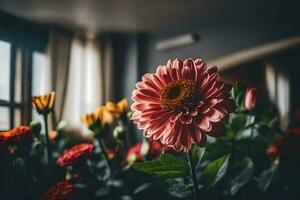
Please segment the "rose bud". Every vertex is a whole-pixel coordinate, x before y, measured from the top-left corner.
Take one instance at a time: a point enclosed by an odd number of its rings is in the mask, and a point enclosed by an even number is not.
[[[252,110],[256,107],[257,103],[260,93],[260,89],[257,87],[250,87],[252,88],[248,88],[246,92],[245,103],[245,105],[246,109],[251,111]]]

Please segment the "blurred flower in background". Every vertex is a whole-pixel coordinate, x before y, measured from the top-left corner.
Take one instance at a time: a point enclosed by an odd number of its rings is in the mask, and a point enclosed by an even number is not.
[[[93,153],[94,148],[92,144],[87,143],[83,143],[74,146],[64,152],[58,158],[56,162],[60,167],[64,167],[68,165],[71,165],[76,163],[80,160],[84,158]]]
[[[259,89],[261,88],[255,87],[250,87],[252,88],[247,88],[245,99],[245,107],[246,109],[251,111],[252,110],[257,106],[255,105],[257,105],[261,90]]]
[[[17,143],[21,143],[26,142],[32,139],[32,135],[31,132],[30,127],[26,126],[20,126],[18,127],[6,132],[0,133],[0,141],[6,142],[11,143],[9,142]]]
[[[42,200],[69,200],[73,199],[73,194],[75,190],[75,186],[74,185],[67,181],[61,181],[52,187],[43,195]]]
[[[139,143],[133,146],[128,150],[127,157],[127,161],[130,165],[131,164],[137,161],[143,161],[144,157],[142,153],[142,143]]]
[[[37,111],[40,114],[47,114],[52,110],[54,106],[55,96],[55,92],[51,92],[51,93],[45,95],[37,96],[33,96],[32,98],[32,102],[33,106]]]

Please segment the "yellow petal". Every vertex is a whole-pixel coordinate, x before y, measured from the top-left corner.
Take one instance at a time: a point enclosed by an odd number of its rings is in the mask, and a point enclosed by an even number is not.
[[[51,93],[45,95],[35,96],[32,97],[32,101],[33,105],[37,110],[40,113],[46,113],[50,111],[53,108],[54,104],[55,96],[55,92],[51,92]]]
[[[47,106],[49,110],[53,109],[55,97],[56,92],[55,94],[55,92],[51,92],[49,95],[49,98],[47,104],[49,106]]]
[[[119,114],[125,113],[128,109],[128,103],[127,99],[123,98],[125,99],[123,99],[117,103],[118,109]]]
[[[86,126],[90,126],[94,124],[95,124],[98,119],[98,117],[94,114],[96,113],[92,113],[82,116],[81,120],[83,124],[88,125]]]
[[[113,122],[114,118],[114,117],[113,113],[109,111],[110,110],[106,108],[108,107],[101,106],[98,110],[97,113],[99,118],[103,125],[104,124],[111,124]]]
[[[117,112],[117,108],[118,109],[116,104],[115,104],[111,102],[107,102],[105,106],[106,109],[111,112]]]

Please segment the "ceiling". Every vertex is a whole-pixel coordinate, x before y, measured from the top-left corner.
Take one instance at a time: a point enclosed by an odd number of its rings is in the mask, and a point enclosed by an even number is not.
[[[250,18],[257,19],[258,16],[265,17],[275,16],[280,20],[290,18],[293,13],[299,13],[299,2],[287,0],[285,1],[267,0],[263,1],[257,0],[248,1],[244,0],[0,0],[0,9],[6,12],[34,21],[49,24],[55,24],[64,26],[79,31],[83,31],[87,33],[95,33],[113,31],[124,31],[128,32],[137,31],[155,31],[179,24],[189,23],[192,21],[209,21],[213,19],[224,20],[235,20],[241,18]]]

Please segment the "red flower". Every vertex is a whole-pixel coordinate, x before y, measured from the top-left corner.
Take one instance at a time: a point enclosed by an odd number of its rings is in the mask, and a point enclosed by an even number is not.
[[[75,189],[75,186],[67,181],[62,181],[56,184],[56,185],[52,187],[43,195],[42,200],[71,200]]]
[[[76,163],[83,158],[93,153],[94,148],[92,144],[87,143],[83,143],[74,146],[67,150],[61,155],[58,158],[56,162],[60,167],[62,167],[75,164]]]
[[[128,151],[127,156],[127,161],[128,163],[132,163],[138,161],[143,161],[143,156],[141,151],[142,149],[142,145],[140,142],[139,144],[135,144],[137,145],[131,147]]]
[[[32,139],[32,135],[31,132],[30,127],[26,126],[20,126],[11,130],[0,134],[0,141],[8,142],[19,143],[27,142],[31,140]]]
[[[171,148],[165,145],[163,145],[157,141],[150,141],[149,144],[149,150],[148,154],[153,156],[157,156],[164,152],[169,152],[173,151],[173,148]]]
[[[230,98],[229,92],[232,87],[222,81],[216,67],[210,68],[200,59],[195,60],[189,59],[182,61],[177,59],[168,61],[167,65],[159,66],[155,74],[145,74],[140,82],[136,84],[137,89],[133,91],[132,99],[134,102],[131,107],[133,111],[132,119],[136,123],[138,128],[144,130],[144,135],[151,140],[159,141],[162,144],[173,148],[177,151],[186,152],[190,149],[193,143],[200,145],[206,145],[206,134],[214,137],[223,136],[226,132],[224,122],[228,117],[229,113],[235,111],[236,105]]]
[[[245,106],[247,110],[253,110],[256,106],[260,93],[260,89],[257,87],[251,87],[253,88],[248,88],[246,92],[245,102]]]
[[[279,149],[277,145],[272,145],[268,148],[267,148],[266,152],[271,156],[272,160],[276,160],[274,159],[278,158],[279,154]]]

